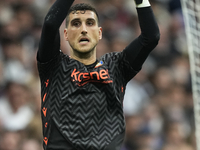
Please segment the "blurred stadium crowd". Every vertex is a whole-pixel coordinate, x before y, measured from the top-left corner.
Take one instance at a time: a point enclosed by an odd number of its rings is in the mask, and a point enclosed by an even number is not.
[[[124,100],[124,111],[126,119],[126,136],[122,150],[196,150],[193,104],[191,87],[189,63],[182,12],[179,0],[150,0],[153,9],[160,29],[161,37],[159,44],[154,50],[146,61],[141,71],[128,83]],[[36,61],[36,53],[41,32],[42,25],[44,17],[48,10],[55,0],[0,0],[0,150],[42,150],[42,131],[40,113],[40,84],[38,76]],[[98,57],[108,52],[123,50],[130,42],[140,34],[136,11],[133,0],[76,0],[75,3],[84,2],[92,3],[96,8],[99,13],[100,19],[100,23],[103,29],[103,38],[100,42],[97,48],[97,53]],[[63,38],[64,22],[60,29],[61,35],[61,49],[67,54],[69,54],[69,47]]]

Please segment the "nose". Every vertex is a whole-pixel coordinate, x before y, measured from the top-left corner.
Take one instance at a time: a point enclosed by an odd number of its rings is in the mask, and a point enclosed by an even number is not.
[[[82,28],[81,31],[82,29],[81,33],[83,34],[87,34],[87,28],[85,24],[82,24]]]

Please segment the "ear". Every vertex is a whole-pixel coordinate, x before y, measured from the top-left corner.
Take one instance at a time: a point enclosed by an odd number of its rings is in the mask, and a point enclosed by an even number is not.
[[[67,27],[66,29],[65,27],[64,32],[64,37],[67,42],[68,40]]]
[[[99,27],[99,40],[103,39],[102,38],[102,27]]]

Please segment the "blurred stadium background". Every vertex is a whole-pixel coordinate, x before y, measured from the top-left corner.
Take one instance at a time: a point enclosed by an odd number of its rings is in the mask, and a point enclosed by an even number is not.
[[[138,75],[128,83],[124,100],[124,111],[126,119],[126,136],[122,150],[196,150],[193,104],[191,82],[189,59],[185,29],[181,7],[180,0],[149,0],[152,6],[161,32],[161,38],[159,43],[146,61]],[[42,134],[40,112],[40,86],[35,58],[42,27],[43,19],[49,8],[55,0],[0,0],[0,150],[42,150]],[[100,17],[100,23],[103,29],[103,38],[100,42],[97,48],[97,56],[99,57],[105,53],[115,51],[120,51],[124,49],[129,42],[140,34],[135,6],[133,0],[76,0],[75,3],[84,2],[88,2],[93,4],[99,13]],[[67,54],[69,54],[69,47],[63,38],[64,22],[60,29],[61,35],[61,49]]]

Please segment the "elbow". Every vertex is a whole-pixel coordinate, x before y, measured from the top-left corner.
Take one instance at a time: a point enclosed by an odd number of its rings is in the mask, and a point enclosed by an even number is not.
[[[159,31],[156,35],[155,33],[155,41],[156,39],[158,43],[160,39],[160,33]]]
[[[159,42],[160,38],[160,33],[156,33],[158,34],[155,34],[152,38],[153,43],[155,43],[155,47]]]
[[[144,36],[144,43],[143,44],[147,46],[148,45],[157,46],[159,42],[160,38],[160,33],[158,32],[154,34],[153,34],[150,36],[145,38]]]
[[[158,28],[156,31],[157,32],[155,32],[151,34],[150,34],[149,38],[147,38],[150,43],[157,43],[157,45],[160,39],[160,33]]]

